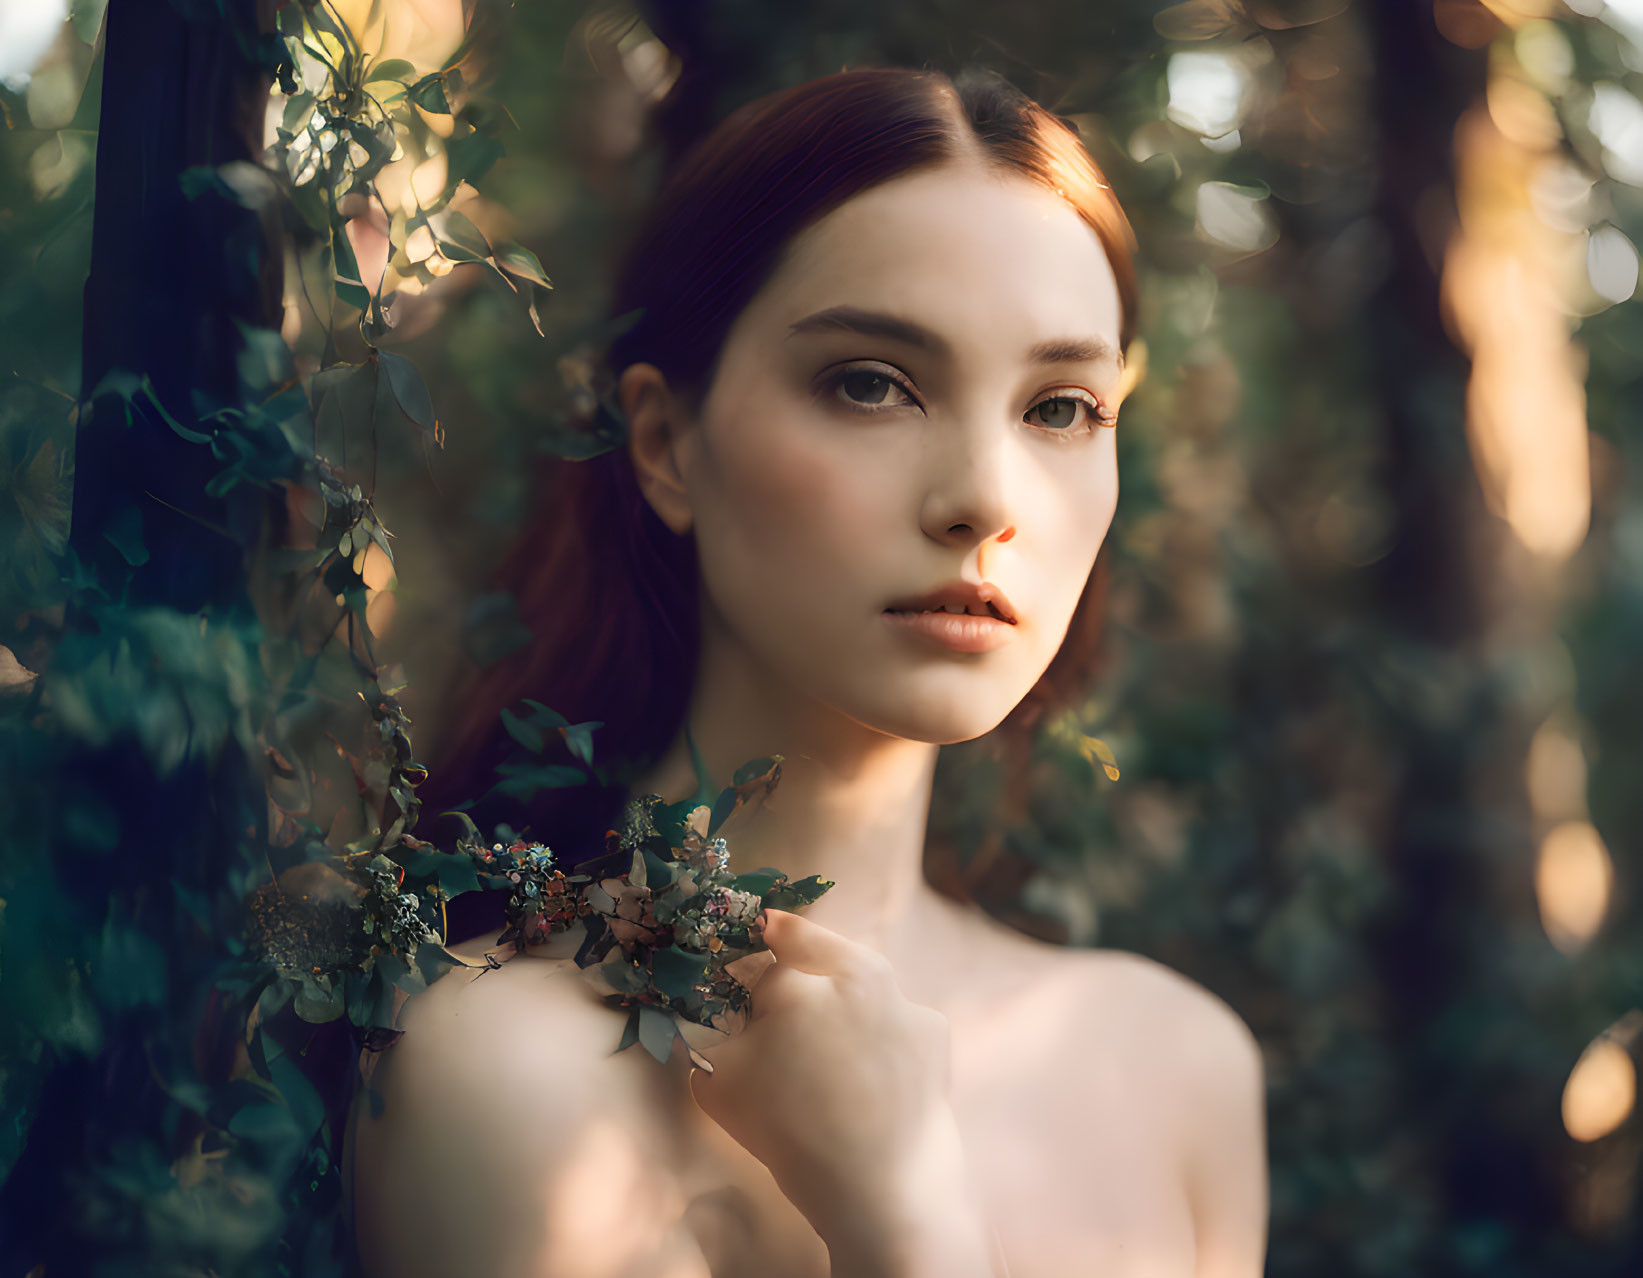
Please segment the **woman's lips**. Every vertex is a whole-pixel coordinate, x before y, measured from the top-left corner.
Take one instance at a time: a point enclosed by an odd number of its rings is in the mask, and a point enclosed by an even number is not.
[[[944,611],[905,611],[887,610],[882,614],[893,627],[908,634],[935,642],[951,650],[970,653],[982,653],[992,651],[1011,641],[1016,626],[993,617],[948,613]]]

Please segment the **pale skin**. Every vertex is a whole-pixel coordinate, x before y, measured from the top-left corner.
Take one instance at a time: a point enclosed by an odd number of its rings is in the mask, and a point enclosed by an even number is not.
[[[1015,933],[935,893],[920,871],[937,748],[991,731],[1030,689],[1058,649],[1117,504],[1113,431],[1095,419],[1117,409],[1119,301],[1112,269],[1095,235],[1053,191],[967,158],[865,191],[805,230],[734,325],[700,415],[688,414],[653,365],[626,368],[618,385],[641,491],[667,527],[696,537],[702,566],[702,652],[687,721],[718,785],[745,761],[778,752],[787,760],[776,794],[731,829],[733,864],[821,875],[838,885],[801,915],[771,914],[753,1021],[729,1040],[702,1039],[715,1073],[693,1071],[681,1050],[663,1067],[636,1048],[612,1057],[622,1023],[566,962],[522,957],[476,979],[456,972],[405,1006],[403,1037],[376,1073],[386,1114],[355,1125],[361,1251],[374,1275],[517,1274],[537,1278],[944,1275],[1254,1278],[1262,1272],[1267,1216],[1262,1065],[1253,1036],[1227,1005],[1186,979],[1131,954],[1056,949]],[[895,600],[954,579],[998,584],[1019,616],[1010,642],[992,653],[955,653],[891,627],[882,614]],[[899,318],[927,331],[926,343],[801,322],[840,305]],[[635,791],[678,801],[698,788],[683,733]],[[1051,364],[1027,356],[1035,344],[1070,337],[1088,349]]]

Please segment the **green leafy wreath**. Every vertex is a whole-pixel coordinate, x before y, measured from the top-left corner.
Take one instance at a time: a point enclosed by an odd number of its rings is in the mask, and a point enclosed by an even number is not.
[[[813,903],[833,884],[814,875],[793,883],[776,868],[733,873],[722,827],[738,812],[767,798],[779,781],[782,759],[777,755],[746,763],[710,806],[691,799],[668,805],[655,793],[631,799],[599,855],[584,863],[591,872],[566,875],[549,845],[520,838],[486,843],[466,812],[453,812],[467,827],[452,852],[404,833],[392,855],[360,847],[336,856],[322,851],[254,891],[247,900],[247,952],[261,1020],[289,1003],[300,1020],[319,1024],[346,1017],[366,1050],[381,1050],[397,1040],[397,994],[414,994],[456,966],[475,967],[447,949],[444,902],[472,890],[506,890],[505,926],[494,944],[576,960],[612,1007],[630,1011],[617,1052],[639,1043],[661,1063],[668,1060],[682,1020],[730,1033],[750,1006],[750,990],[726,966],[763,949],[762,920],[766,908],[789,910]],[[692,1062],[711,1073],[712,1065],[686,1041]],[[421,770],[407,758],[398,767],[400,780]]]

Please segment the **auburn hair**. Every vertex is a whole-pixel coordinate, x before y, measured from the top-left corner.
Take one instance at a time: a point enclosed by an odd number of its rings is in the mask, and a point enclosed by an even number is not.
[[[786,248],[800,232],[855,196],[891,179],[973,156],[1056,191],[1092,229],[1110,258],[1121,305],[1120,347],[1131,345],[1138,307],[1133,234],[1122,208],[1073,127],[991,71],[972,67],[952,77],[928,68],[876,67],[841,71],[766,95],[738,108],[680,156],[666,175],[620,266],[608,314],[637,320],[609,341],[602,360],[605,385],[637,361],[656,365],[682,403],[697,412],[710,389],[729,328],[774,272]],[[422,795],[428,827],[441,807],[480,797],[495,781],[495,767],[520,749],[501,727],[500,712],[529,696],[577,722],[602,721],[593,735],[595,762],[608,769],[608,785],[539,792],[529,804],[490,797],[469,809],[488,835],[488,822],[505,821],[553,845],[571,863],[597,850],[625,785],[656,761],[681,728],[697,666],[698,580],[694,537],[673,535],[644,501],[624,447],[587,460],[545,459],[531,516],[498,568],[494,589],[510,593],[534,641],[482,670],[470,670],[452,692],[464,708],[438,754]],[[1095,674],[1106,555],[1091,572],[1061,648],[1035,686],[995,732],[1001,758],[1026,761],[1032,730],[1046,713],[1084,696]]]

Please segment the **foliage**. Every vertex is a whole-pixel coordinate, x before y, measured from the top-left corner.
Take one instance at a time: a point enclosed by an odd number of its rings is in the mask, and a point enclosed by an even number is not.
[[[1638,840],[1640,552],[1636,301],[1587,297],[1575,315],[1592,443],[1592,529],[1561,571],[1525,569],[1482,495],[1464,425],[1466,370],[1438,328],[1437,293],[1455,115],[1481,93],[1566,166],[1532,195],[1599,259],[1643,232],[1624,124],[1638,91],[1638,33],[1615,7],[1502,21],[1535,6],[1447,4],[1481,25],[1421,36],[1395,16],[1427,7],[1302,3],[885,6],[648,5],[647,20],[571,3],[515,6],[499,38],[488,10],[447,48],[399,48],[376,7],[302,2],[258,50],[278,99],[267,156],[180,174],[191,201],[252,209],[279,228],[287,254],[285,312],[241,331],[235,401],[174,399],[136,367],[82,389],[79,344],[99,97],[96,6],[76,6],[64,101],[10,93],[0,149],[0,340],[10,356],[0,413],[0,1093],[1,1255],[62,1220],[67,1167],[83,1271],[336,1272],[339,1129],[358,1055],[392,1042],[398,1001],[450,969],[441,906],[478,889],[508,895],[511,944],[569,944],[630,1019],[621,1045],[670,1050],[675,1004],[708,1022],[738,1010],[735,986],[702,979],[752,940],[752,900],[783,909],[822,887],[729,873],[713,835],[771,775],[756,768],[708,807],[630,813],[605,875],[563,876],[545,844],[468,829],[455,851],[420,840],[412,714],[438,739],[440,677],[459,657],[518,640],[488,607],[462,607],[532,500],[524,463],[539,447],[585,456],[614,444],[608,393],[587,361],[613,260],[659,157],[634,124],[676,82],[680,133],[757,93],[847,64],[988,61],[1079,126],[1138,225],[1145,292],[1141,382],[1124,408],[1108,673],[1096,695],[1040,734],[1026,807],[1007,811],[985,742],[944,752],[932,825],[987,908],[1042,936],[1149,953],[1216,990],[1255,1027],[1266,1051],[1273,1180],[1270,1273],[1619,1274],[1635,1263],[1638,1120],[1580,1146],[1561,1127],[1559,1095],[1585,1044],[1623,1030],[1642,988],[1632,867],[1622,861],[1606,927],[1574,954],[1549,944],[1531,887],[1543,819],[1520,782],[1532,739],[1548,724],[1579,746],[1578,811],[1618,850]],[[105,578],[68,545],[75,438],[92,405],[212,461],[203,496],[248,512],[269,498],[290,517],[282,540],[193,523],[198,539],[240,538],[251,598],[193,615],[128,600],[168,535],[155,509],[127,493],[103,533],[120,571]],[[506,723],[534,758],[498,780],[512,797],[597,776],[591,724],[524,702]],[[107,1138],[74,1163],[81,1126]]]
[[[392,1041],[396,992],[414,991],[458,961],[432,939],[433,912],[452,894],[494,885],[458,853],[430,859],[428,844],[408,839],[425,770],[414,758],[394,671],[378,670],[366,615],[372,554],[393,565],[389,536],[347,443],[384,426],[444,441],[425,382],[411,361],[379,344],[394,329],[396,296],[465,263],[487,270],[533,319],[550,283],[528,249],[481,233],[460,211],[461,196],[499,154],[498,113],[463,80],[464,48],[421,74],[408,61],[369,57],[324,3],[281,7],[279,35],[257,46],[287,97],[265,168],[242,160],[174,175],[187,202],[233,204],[291,226],[294,252],[327,277],[323,357],[306,371],[277,329],[240,326],[236,400],[170,403],[142,367],[117,367],[77,397],[72,316],[16,350],[35,359],[4,400],[12,534],[4,669],[7,851],[1,883],[6,1023],[0,1087],[7,1101],[5,1251],[101,1271],[124,1256],[221,1272],[322,1272],[348,1262],[338,1214],[335,1079],[300,1026],[345,1020],[368,1050]],[[125,601],[162,539],[133,491],[105,522],[120,576],[105,575],[67,543],[68,431],[91,407],[127,431],[168,430],[172,448],[206,449],[218,468],[201,492],[209,502],[272,493],[295,517],[285,544],[195,520],[243,543],[252,610],[227,597],[198,615]],[[89,204],[89,156],[70,127],[40,140],[16,134],[7,159],[27,157],[39,203],[36,260],[76,228],[61,212]],[[365,283],[346,228],[365,201],[390,220],[387,260]],[[87,1083],[98,1059],[140,1064],[158,1103],[130,1108]],[[52,1162],[68,1116],[103,1114],[106,1143],[84,1167]],[[390,166],[439,156],[447,166],[442,190],[416,182],[394,210],[381,197]],[[21,332],[51,312],[33,273],[8,272],[7,323]],[[351,308],[358,313],[359,354],[342,359],[332,327]],[[252,807],[250,760],[261,760],[268,797]],[[180,18],[184,24],[234,23],[205,11]],[[246,836],[228,849],[212,833],[227,828]],[[42,164],[55,149],[64,178]],[[259,839],[264,802],[274,827]],[[81,1230],[69,1254],[63,1225]],[[95,119],[95,93],[79,114]]]

